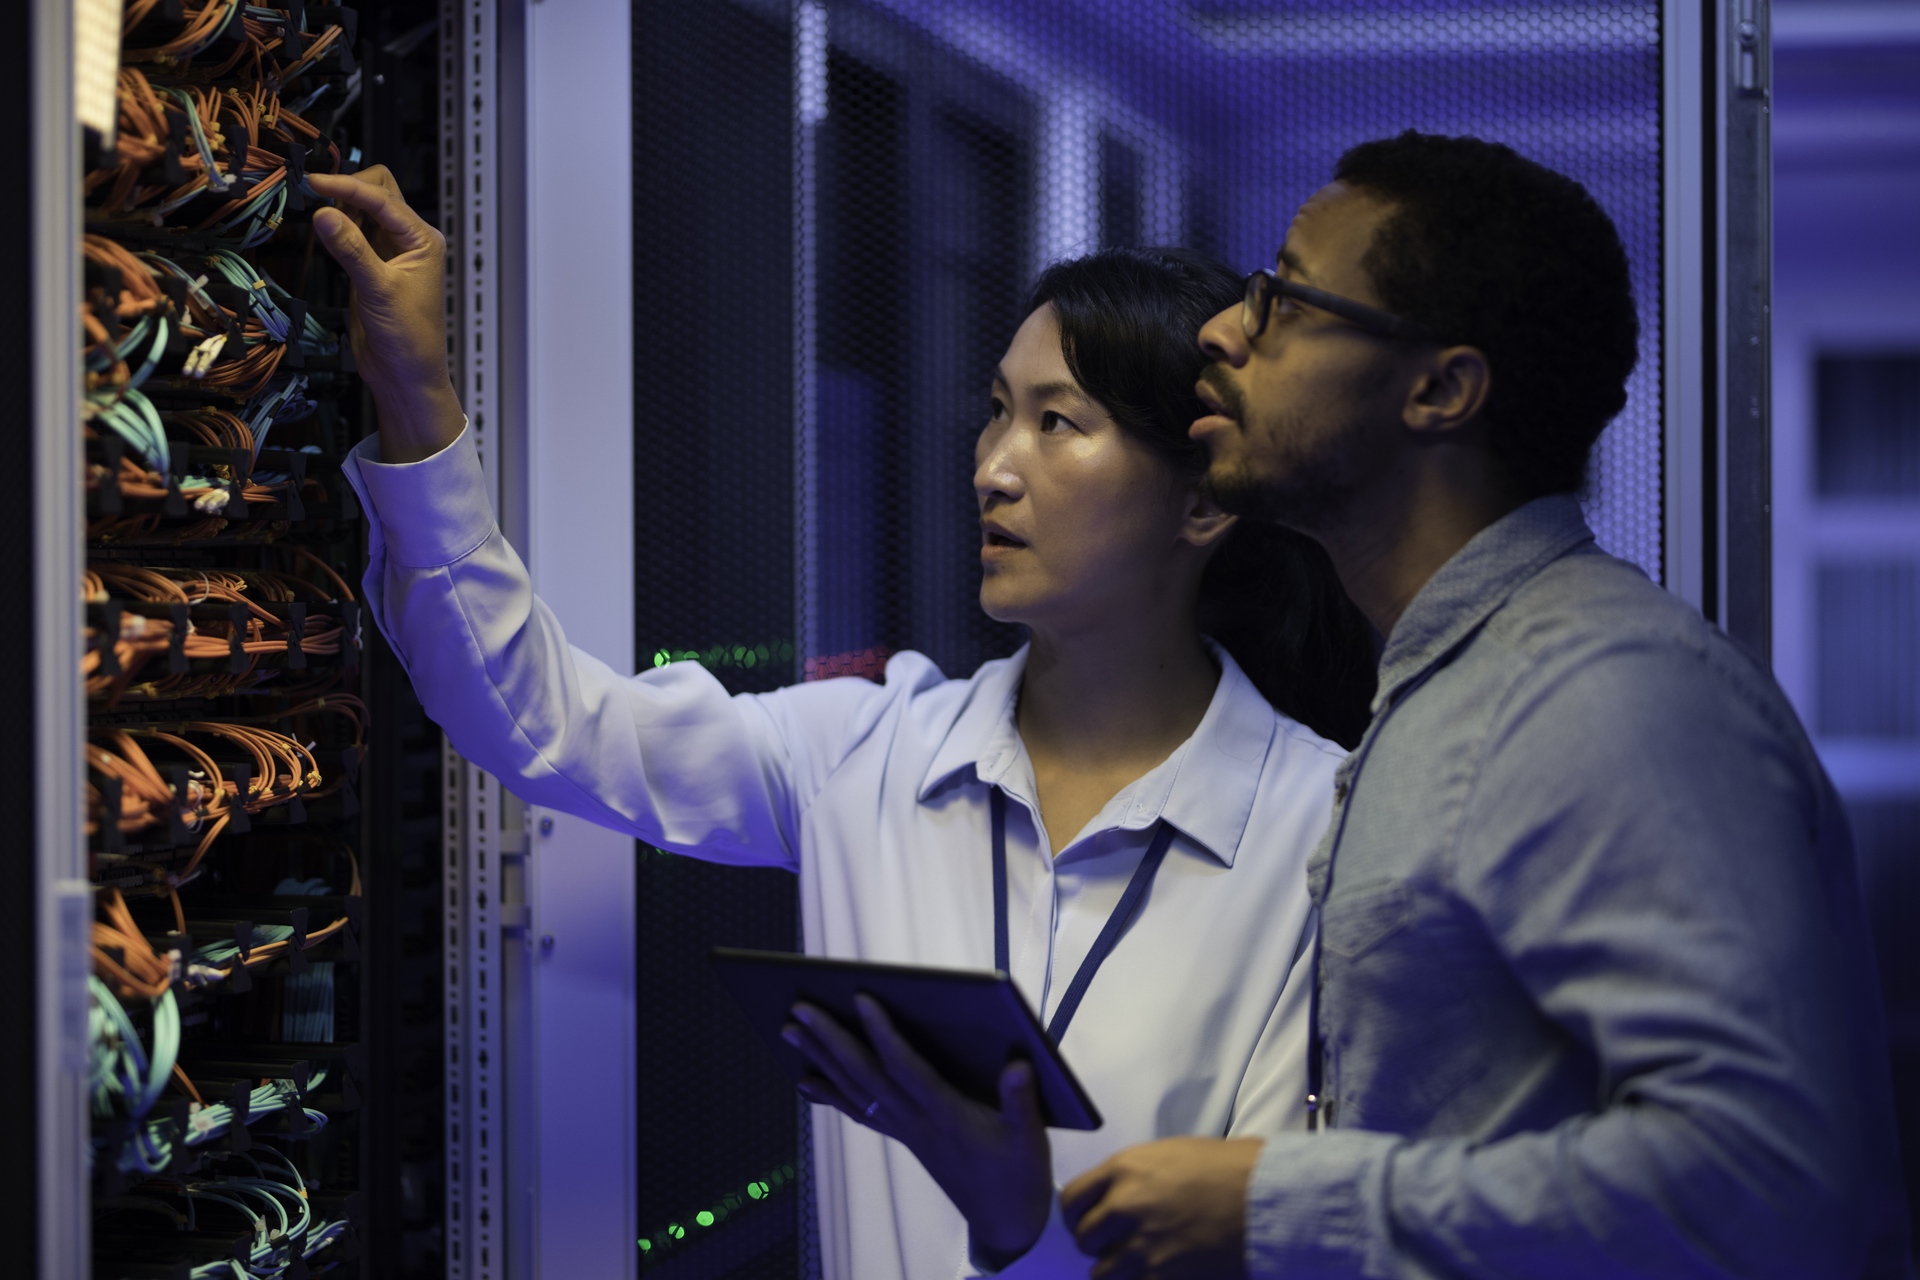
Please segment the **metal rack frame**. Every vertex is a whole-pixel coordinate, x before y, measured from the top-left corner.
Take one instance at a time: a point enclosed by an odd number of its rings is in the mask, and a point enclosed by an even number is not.
[[[1771,649],[1771,289],[1770,0],[1666,0],[1663,9],[1665,240],[1664,512],[1667,585],[1766,661]]]
[[[81,649],[81,604],[73,588],[84,561],[80,493],[81,451],[77,423],[82,382],[73,319],[80,296],[80,140],[73,104],[74,8],[67,0],[36,0],[31,9],[32,362],[33,771],[34,783],[34,1035],[37,1105],[38,1274],[51,1280],[90,1275],[90,1195],[87,1180],[87,993],[92,897],[86,881],[82,810],[86,713],[78,660]]]
[[[442,179],[448,222],[449,361],[478,442],[501,525],[574,643],[619,667],[633,663],[630,267],[628,239],[622,232],[630,220],[626,16],[623,9],[584,11],[521,0],[443,0]],[[635,1273],[633,840],[558,813],[522,806],[502,785],[449,748],[445,756],[447,1053],[449,1280],[513,1280],[545,1274],[614,1277]]]

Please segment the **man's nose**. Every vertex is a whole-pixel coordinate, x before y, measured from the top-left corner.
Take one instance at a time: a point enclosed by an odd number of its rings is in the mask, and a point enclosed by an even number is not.
[[[1199,343],[1204,353],[1213,361],[1225,363],[1237,369],[1245,364],[1250,354],[1250,347],[1239,322],[1240,304],[1235,304],[1212,317],[1199,331]]]

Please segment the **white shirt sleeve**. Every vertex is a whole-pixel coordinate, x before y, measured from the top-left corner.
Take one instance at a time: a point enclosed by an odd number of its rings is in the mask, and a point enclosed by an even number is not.
[[[1084,1280],[1096,1260],[1080,1252],[1073,1234],[1064,1221],[1060,1201],[1060,1188],[1056,1187],[1051,1197],[1047,1222],[1035,1244],[1024,1254],[996,1272],[970,1245],[967,1266],[962,1273],[964,1278],[995,1276],[1002,1280]]]
[[[825,681],[769,695],[732,696],[696,662],[676,663],[629,676],[567,643],[560,623],[534,593],[526,568],[496,524],[471,429],[440,453],[413,464],[381,464],[376,435],[348,456],[344,473],[361,498],[371,526],[364,588],[369,609],[406,670],[423,705],[457,750],[526,801],[580,816],[660,847],[723,862],[798,867],[798,816],[826,776],[878,716],[892,690],[861,680]]]
[[[1283,1132],[1306,1131],[1307,1057],[1309,1050],[1312,989],[1318,914],[1310,909],[1300,934],[1288,976],[1265,1028],[1257,1042],[1236,1095],[1226,1137],[1266,1137]]]

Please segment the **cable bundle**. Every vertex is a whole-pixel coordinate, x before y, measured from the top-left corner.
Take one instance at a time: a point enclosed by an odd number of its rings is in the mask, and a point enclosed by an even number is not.
[[[100,196],[99,209],[109,217],[145,212],[148,223],[206,233],[242,249],[265,242],[280,227],[288,211],[290,191],[298,191],[301,202],[322,200],[305,181],[306,149],[325,146],[329,172],[339,173],[343,163],[337,145],[280,100],[278,89],[259,79],[248,89],[218,89],[195,84],[155,88],[140,69],[124,66],[119,75],[119,113],[114,164],[88,172],[84,181],[88,197]],[[338,40],[342,29],[335,25],[312,42],[304,56],[270,83],[284,87]],[[246,25],[264,34],[268,25],[249,17]],[[189,207],[201,216],[171,221]],[[175,140],[180,133],[189,136],[190,146],[181,148]],[[172,118],[181,117],[183,127],[176,131]],[[229,157],[223,169],[218,155]]]
[[[307,1105],[311,1085],[249,1037],[331,1039],[337,974],[358,990],[358,781],[368,722],[359,691],[356,513],[336,471],[369,424],[342,329],[352,298],[305,217],[322,204],[307,175],[348,170],[360,157],[342,139],[353,128],[355,10],[334,4],[274,8],[241,0],[124,0],[116,136],[87,132],[83,241],[84,479],[89,562],[81,582],[87,642],[80,659],[87,696],[85,821],[96,908],[92,934],[95,1269],[120,1274],[279,1279],[328,1269],[338,1260],[344,1190],[355,1190],[357,1117],[335,1115],[349,1133],[308,1157],[286,1144],[320,1131],[330,1117]],[[317,892],[290,905],[272,884],[283,877]],[[345,1080],[319,1102],[333,1111],[352,1106]]]
[[[283,1035],[287,1041],[302,1043],[328,1043],[334,1039],[334,964],[326,961],[309,961],[305,973],[289,976],[284,989]]]
[[[88,765],[98,774],[121,782],[121,800],[118,815],[107,815],[104,794],[90,782],[87,799],[87,832],[93,834],[112,821],[123,834],[170,824],[176,816],[187,833],[202,835],[187,869],[190,873],[238,806],[250,815],[297,799],[318,799],[337,793],[347,782],[343,774],[326,781],[308,747],[285,735],[234,721],[194,721],[158,728],[94,730],[96,740],[87,744]],[[216,738],[238,746],[252,757],[252,770],[244,797],[206,752],[182,735],[186,732]],[[195,763],[187,772],[187,794],[180,797],[164,779],[140,745],[140,739],[166,744]],[[352,696],[338,695],[296,708],[289,716],[323,710],[350,716],[358,728],[364,708]]]
[[[87,395],[82,417],[111,427],[159,473],[169,469],[170,452],[163,419],[141,389],[153,377],[221,390],[249,403],[241,413],[250,452],[257,454],[274,422],[299,420],[313,411],[304,374],[294,374],[274,389],[290,343],[297,343],[303,357],[335,354],[340,346],[331,334],[268,275],[230,251],[215,249],[190,262],[203,269],[197,274],[181,261],[154,253],[135,253],[103,235],[83,236],[83,254],[108,284],[96,288],[97,302],[81,312],[86,342]],[[246,304],[223,305],[207,290],[210,279],[245,294]],[[121,336],[110,333],[107,320],[129,325]]]
[[[125,1121],[124,1141],[97,1143],[120,1172],[163,1174],[173,1162],[174,1145],[200,1146],[224,1135],[235,1120],[233,1108],[226,1104],[204,1105],[193,1083],[178,1066],[181,1024],[176,1000],[169,990],[151,1001],[153,1040],[149,1053],[120,999],[99,979],[90,979],[89,1039],[93,1049],[88,1094],[93,1115]],[[326,1127],[326,1114],[306,1108],[290,1080],[267,1080],[249,1094],[247,1125],[281,1111],[300,1109],[313,1132]],[[184,1128],[173,1117],[149,1118],[169,1080],[178,1080],[184,1092],[195,1099]],[[328,1077],[324,1067],[308,1077],[309,1093]]]
[[[269,1277],[281,1275],[290,1265],[295,1248],[302,1258],[310,1258],[346,1233],[349,1225],[345,1220],[325,1221],[314,1215],[307,1193],[308,1183],[284,1154],[262,1147],[258,1153],[274,1166],[271,1172],[251,1153],[221,1154],[221,1162],[252,1172],[228,1173],[212,1178],[147,1181],[137,1188],[138,1194],[108,1198],[95,1206],[107,1214],[135,1211],[162,1215],[171,1221],[174,1230],[198,1231],[201,1205],[237,1211],[256,1234],[246,1262],[227,1260],[204,1264],[191,1270],[194,1277]],[[186,1203],[182,1212],[161,1197],[177,1197]]]
[[[186,659],[230,659],[237,647],[246,660],[243,669],[219,675],[172,674],[140,685],[135,683],[144,667],[172,652],[176,641],[173,621],[123,612],[111,647],[119,674],[109,674],[102,655],[110,645],[94,626],[87,628],[88,651],[81,658],[88,696],[114,705],[130,693],[147,699],[226,695],[238,692],[273,672],[257,668],[260,657],[288,652],[291,623],[262,606],[293,603],[301,596],[324,603],[353,602],[353,594],[337,573],[309,553],[295,547],[294,555],[318,567],[333,582],[333,593],[291,574],[262,570],[164,570],[112,563],[93,564],[83,578],[82,599],[95,604],[112,599],[183,605],[222,603],[243,607],[248,618],[239,637],[231,620],[187,625],[187,634],[177,642]],[[320,657],[340,656],[346,633],[339,619],[316,614],[302,623],[301,652]],[[282,688],[289,697],[332,685],[336,672],[326,675],[315,689]],[[335,709],[360,706],[357,699],[335,699]]]
[[[170,991],[185,959],[185,941],[164,953],[156,949],[137,926],[119,890],[107,890],[101,897],[101,909],[107,918],[93,922],[92,955],[96,983],[107,982],[118,996],[171,1000]],[[177,896],[173,897],[177,920],[180,910]]]
[[[253,80],[282,86],[293,81],[338,46],[346,58],[346,32],[340,24],[330,24],[316,35],[307,36],[303,53],[284,64],[271,55],[289,50],[286,11],[241,4],[239,0],[209,0],[200,7],[186,6],[187,27],[167,41],[153,47],[126,47],[122,53],[123,62],[153,62],[182,70],[223,36],[234,39],[236,48],[226,60],[202,73],[218,79],[251,59]],[[161,0],[130,0],[125,12],[123,33],[133,37]]]

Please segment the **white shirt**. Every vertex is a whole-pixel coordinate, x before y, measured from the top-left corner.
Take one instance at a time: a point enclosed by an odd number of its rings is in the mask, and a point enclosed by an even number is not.
[[[1220,649],[1221,678],[1200,726],[1165,762],[1119,792],[1056,857],[1038,813],[1034,775],[1013,717],[1026,654],[985,664],[970,680],[949,680],[916,652],[893,656],[881,685],[849,677],[736,697],[691,661],[625,675],[569,645],[493,519],[471,433],[434,457],[408,465],[379,464],[377,437],[357,447],[345,467],[371,522],[366,598],[428,711],[457,749],[528,801],[578,815],[668,850],[719,862],[779,866],[799,872],[805,950],[812,955],[988,969],[994,961],[989,792],[1006,791],[1010,964],[1017,985],[1045,1024],[1111,914],[1162,818],[1177,831],[1147,898],[1088,990],[1060,1048],[1106,1120],[1099,1131],[1051,1133],[1057,1184],[1129,1145],[1171,1135],[1266,1134],[1303,1126],[1310,925],[1304,866],[1328,819],[1340,749],[1275,711]],[[815,1108],[815,1167],[823,1269],[829,1280],[945,1280],[971,1272],[964,1220],[907,1150],[826,1108]],[[1088,1265],[1060,1224],[1057,1200],[1043,1242],[1002,1275],[1085,1275]]]

